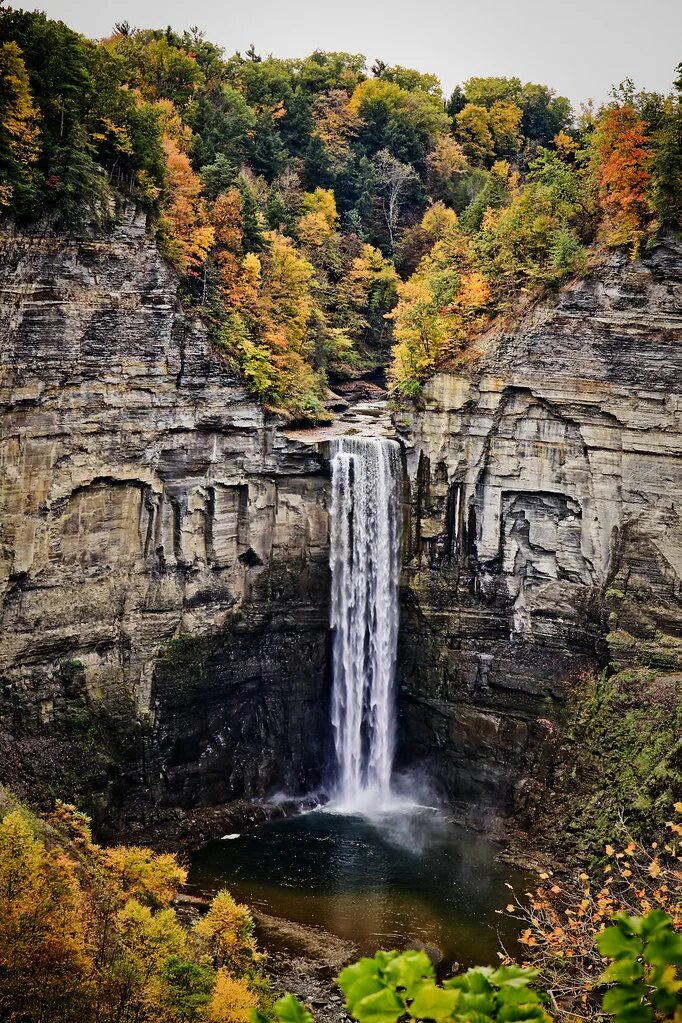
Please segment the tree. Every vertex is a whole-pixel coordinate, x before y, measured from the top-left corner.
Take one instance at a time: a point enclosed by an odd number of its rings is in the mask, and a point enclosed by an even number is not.
[[[449,133],[438,136],[432,149],[427,156],[427,181],[430,193],[434,198],[442,200],[451,204],[455,194],[454,182],[467,168],[466,158],[460,144]]]
[[[468,102],[489,109],[497,102],[502,102],[516,104],[521,96],[522,90],[521,80],[517,77],[497,77],[493,76],[483,77],[478,76],[468,79],[464,84],[464,93]]]
[[[261,957],[256,950],[253,921],[247,908],[237,903],[227,890],[222,890],[215,896],[207,913],[193,926],[193,937],[210,957],[214,967],[240,973],[257,963]]]
[[[472,103],[467,103],[455,118],[457,135],[465,154],[469,160],[476,164],[484,164],[492,159],[494,155],[494,141],[486,108]]]
[[[522,110],[514,104],[502,101],[496,101],[491,107],[488,114],[489,127],[493,137],[496,156],[500,158],[510,158],[515,156],[518,152],[521,140],[519,129],[522,116]]]
[[[234,977],[224,968],[219,970],[213,991],[205,1013],[205,1019],[211,1023],[250,1023],[253,1012],[258,1006],[259,998],[249,987],[248,983],[243,979]]]
[[[187,872],[179,866],[175,857],[170,854],[155,854],[149,849],[141,847],[118,846],[107,849],[103,855],[103,862],[124,894],[134,898],[153,909],[167,908],[178,889],[186,880]]]
[[[419,164],[423,163],[436,135],[447,132],[449,128],[449,119],[443,108],[441,100],[425,91],[408,91],[395,82],[376,78],[359,83],[351,97],[349,105],[351,113],[361,119],[363,123],[357,135],[370,156],[387,149],[393,157],[401,161]]]
[[[206,165],[214,164],[220,156],[234,169],[235,176],[247,155],[250,135],[256,124],[256,115],[240,92],[228,85],[219,81],[212,81],[206,90],[202,92],[196,102],[193,118],[193,140],[192,155],[196,167],[202,168]]]
[[[652,157],[650,167],[651,172],[650,193],[651,202],[660,224],[678,226],[682,223],[682,73],[677,86],[678,95],[665,100],[660,120],[651,138]]]
[[[313,105],[314,134],[321,140],[333,166],[340,166],[350,153],[350,143],[357,133],[358,121],[350,108],[348,93],[344,90],[336,89],[318,96]]]
[[[395,248],[395,234],[400,222],[402,208],[412,185],[416,182],[417,176],[413,168],[394,158],[388,150],[380,150],[372,160],[372,167],[382,213],[388,231],[390,250]]]
[[[518,151],[521,139],[519,128],[522,116],[522,110],[514,104],[503,100],[494,100],[489,109],[482,105],[469,103],[455,116],[456,131],[465,153],[472,162],[480,164],[490,163],[495,156],[505,158],[514,156]]]
[[[390,317],[394,323],[395,336],[398,342],[394,349],[390,373],[400,393],[409,396],[418,393],[422,381],[447,360],[459,354],[469,339],[485,321],[486,309],[491,296],[489,285],[476,265],[476,253],[468,238],[454,224],[433,246],[429,253],[422,259],[413,275],[398,287],[398,302]]]
[[[651,150],[644,122],[631,105],[607,109],[598,119],[591,141],[591,162],[604,215],[604,240],[611,245],[630,244],[634,253],[638,250],[651,210],[648,190],[651,182]]]
[[[14,42],[5,42],[0,47],[0,207],[9,206],[15,197],[21,205],[28,200],[33,190],[33,182],[30,168],[36,163],[40,149],[40,116],[31,96],[28,73],[19,46]]]
[[[84,900],[77,881],[75,864],[57,851],[50,855],[40,840],[34,836],[29,820],[18,809],[9,813],[0,824],[0,974],[3,980],[0,990],[0,1014],[4,1019],[33,1020],[76,1017],[78,1011],[87,1008],[90,993],[91,969],[86,950],[86,917]]]
[[[181,275],[196,274],[198,268],[204,261],[213,242],[213,231],[206,221],[206,211],[201,196],[201,181],[193,171],[188,157],[178,149],[177,145],[171,138],[165,138],[164,149],[166,158],[167,184],[164,200],[162,206],[165,232],[162,236],[162,251],[171,261]]]

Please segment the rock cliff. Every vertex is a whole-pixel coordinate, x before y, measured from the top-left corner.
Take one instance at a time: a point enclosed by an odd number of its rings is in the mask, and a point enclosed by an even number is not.
[[[314,449],[284,437],[211,348],[203,325],[182,312],[176,278],[145,234],[144,221],[132,215],[110,240],[4,237],[1,250],[0,323],[3,404],[0,569],[1,618],[0,639],[0,777],[22,791],[93,794],[103,806],[137,789],[159,802],[187,806],[261,794],[277,784],[300,789],[318,782],[326,747],[327,555],[326,469]]]
[[[439,374],[426,385],[422,410],[399,416],[411,485],[404,576],[400,657],[403,761],[427,766],[451,798],[511,807],[522,797],[523,778],[542,761],[540,751],[568,686],[584,673],[612,662],[618,669],[646,665],[665,675],[682,667],[682,243],[667,236],[634,262],[616,252],[583,280],[568,285],[556,299],[530,310],[513,329],[483,338],[472,370]]]
[[[319,434],[284,433],[249,396],[211,344],[201,321],[182,310],[176,278],[145,234],[144,223],[133,215],[109,240],[3,237],[1,246],[0,327],[3,418],[0,490],[0,780],[31,796],[76,795],[101,815],[123,807],[126,823],[164,821],[172,811],[319,785],[328,753],[328,468]],[[565,692],[601,666],[649,667],[666,678],[682,671],[682,243],[665,237],[634,263],[619,252],[509,328],[481,338],[479,356],[460,372],[441,373],[426,385],[422,407],[396,416],[407,472],[400,648],[400,763],[426,769],[450,800],[507,810],[522,805],[529,775],[542,778]]]

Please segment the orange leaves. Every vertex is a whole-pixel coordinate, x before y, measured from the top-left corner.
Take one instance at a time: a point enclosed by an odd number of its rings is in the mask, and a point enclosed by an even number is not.
[[[218,270],[220,280],[219,287],[222,297],[228,306],[238,306],[243,292],[241,277],[241,268],[243,237],[242,198],[240,191],[236,188],[231,188],[217,198],[211,211],[211,224],[213,228],[215,245],[213,252],[213,259]]]
[[[651,173],[649,169],[652,156],[646,134],[646,125],[630,105],[605,111],[597,123],[592,142],[592,164],[605,217],[604,235],[607,245],[630,244],[636,253],[651,211],[648,195]]]
[[[164,149],[167,175],[166,198],[163,204],[163,214],[167,227],[167,235],[164,246],[165,253],[171,260],[181,275],[194,273],[205,259],[214,239],[214,229],[206,222],[206,209],[201,196],[201,181],[192,169],[188,156],[179,149],[175,140],[167,137],[164,141]]]

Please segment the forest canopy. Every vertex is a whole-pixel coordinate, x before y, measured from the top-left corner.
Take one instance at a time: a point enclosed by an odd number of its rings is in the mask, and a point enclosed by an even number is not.
[[[370,68],[361,53],[319,52],[292,61],[259,54],[254,48],[228,56],[199,31],[139,30],[120,22],[109,37],[95,43],[40,13],[4,9],[0,15],[0,211],[22,224],[73,232],[112,226],[126,202],[146,208],[159,246],[181,277],[184,301],[209,323],[217,346],[268,408],[295,418],[322,418],[328,381],[388,365],[393,385],[402,396],[414,396],[437,367],[472,358],[475,337],[494,317],[573,275],[584,273],[595,250],[624,245],[634,254],[658,228],[682,226],[682,64],[670,96],[637,91],[626,81],[601,108],[585,107],[578,113],[548,86],[511,77],[472,77],[445,97],[436,76],[378,61]]]

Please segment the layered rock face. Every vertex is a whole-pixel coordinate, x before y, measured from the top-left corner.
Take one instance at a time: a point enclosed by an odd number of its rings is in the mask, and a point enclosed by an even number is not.
[[[204,327],[181,311],[175,277],[144,233],[144,223],[132,216],[109,241],[5,237],[1,252],[0,330],[3,406],[0,573],[2,612],[0,635],[0,776],[22,790],[72,780],[110,800],[117,782],[151,792],[157,801],[185,805],[262,794],[278,784],[298,789],[318,782],[326,742],[328,575],[327,470],[315,450],[282,436],[210,346]]]
[[[682,244],[666,237],[635,263],[617,253],[584,280],[567,286],[555,301],[530,311],[511,332],[484,337],[473,371],[438,375],[426,385],[423,410],[400,418],[411,486],[406,545],[400,654],[403,761],[425,765],[452,798],[511,808],[531,765],[536,770],[541,748],[568,682],[611,661],[621,668],[648,665],[665,674],[682,666]]]

